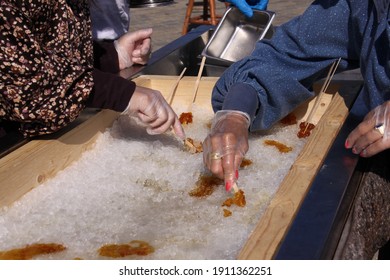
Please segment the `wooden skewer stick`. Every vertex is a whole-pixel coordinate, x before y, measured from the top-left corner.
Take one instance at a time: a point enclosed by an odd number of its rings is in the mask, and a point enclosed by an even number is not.
[[[319,105],[323,94],[326,92],[329,85],[333,77],[340,62],[341,58],[338,59],[338,60],[333,63],[329,71],[326,79],[323,85],[311,110],[306,121],[306,124],[304,132],[305,133],[310,123],[313,116]]]
[[[236,182],[235,181],[232,187],[235,193],[239,192],[239,190]]]
[[[173,105],[172,104],[176,90],[177,87],[184,74],[187,69],[186,67],[185,67],[176,81],[174,85],[171,90],[169,97],[167,100],[168,100],[169,105]]]
[[[184,145],[188,147],[189,148],[191,152],[195,153],[197,149],[196,148],[194,144],[192,143],[186,138],[184,141]]]
[[[199,85],[201,77],[203,70],[205,64],[206,58],[207,57],[203,56],[201,62],[199,70],[195,84],[193,95],[192,102],[192,104],[195,103],[196,98]]]

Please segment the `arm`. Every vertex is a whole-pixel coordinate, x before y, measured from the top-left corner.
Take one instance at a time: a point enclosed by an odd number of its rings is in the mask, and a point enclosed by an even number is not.
[[[252,55],[234,64],[228,69],[224,73],[217,83],[212,94],[212,105],[216,113],[214,120],[218,125],[214,126],[204,142],[204,163],[211,172],[224,179],[227,191],[237,179],[238,169],[241,160],[248,149],[248,134],[243,132],[247,129],[248,124],[245,120],[245,114],[249,117],[250,130],[268,129],[276,122],[292,111],[300,104],[313,96],[308,89],[316,79],[325,73],[326,68],[338,58],[342,58],[341,69],[352,67],[358,62],[358,52],[348,39],[350,31],[348,21],[349,10],[347,4],[343,1],[318,1],[313,3],[303,15],[278,28],[274,36],[270,41],[264,40],[258,43]],[[217,159],[211,155],[222,152],[222,158]],[[225,112],[222,119],[219,112]]]
[[[183,137],[184,133],[176,115],[158,91],[136,87],[134,83],[114,75],[93,69],[92,60],[92,46],[88,28],[77,29],[73,24],[69,29],[59,28],[50,22],[35,26],[31,16],[23,13],[20,8],[1,1],[0,8],[0,46],[3,51],[0,55],[0,118],[21,123],[21,130],[26,137],[55,132],[76,119],[87,104],[95,107],[112,109],[136,115],[147,125],[150,133],[156,134],[166,131],[171,125],[179,137]],[[69,9],[50,10],[59,8],[61,4],[39,7],[37,14],[44,8],[61,18],[61,12],[67,13]],[[71,15],[65,14],[57,23],[72,25],[73,21],[66,21]],[[69,30],[73,30],[78,34],[69,34]],[[84,26],[89,26],[86,16]],[[49,31],[52,36],[43,36]]]
[[[0,45],[1,49],[0,60],[0,117],[7,120],[18,122],[25,137],[43,134],[51,133],[65,126],[76,118],[83,109],[93,85],[92,76],[92,46],[89,39],[89,31],[85,29],[76,30],[74,23],[71,19],[73,15],[68,9],[60,9],[60,5],[44,5],[40,7],[27,7],[23,9],[9,2],[3,1],[0,6]],[[50,12],[57,20],[49,23],[41,22],[37,25],[34,18],[45,12]],[[78,11],[82,14],[78,18],[80,26],[88,25],[87,17],[83,18],[82,11]],[[73,36],[78,37],[79,41],[72,41]],[[60,29],[57,25],[64,27]],[[20,4],[27,5],[27,2]]]
[[[312,93],[308,89],[314,81],[324,74],[328,66],[341,56],[342,60],[338,68],[343,70],[356,66],[359,60],[357,48],[348,41],[350,34],[348,19],[348,5],[343,1],[322,1],[313,3],[303,15],[278,28],[274,36],[270,41],[264,40],[258,43],[252,55],[234,64],[222,75],[213,91],[212,102],[215,111],[223,109],[241,110],[249,114],[251,118],[251,130],[267,129],[294,109],[303,102],[312,97]],[[246,104],[252,104],[246,109],[242,107]],[[327,3],[327,6],[318,3]],[[245,103],[238,100],[247,100]]]

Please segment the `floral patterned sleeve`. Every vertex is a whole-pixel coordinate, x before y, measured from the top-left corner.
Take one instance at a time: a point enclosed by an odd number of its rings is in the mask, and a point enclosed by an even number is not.
[[[0,2],[0,120],[13,121],[21,124],[20,129],[25,137],[46,134],[54,132],[76,119],[83,109],[93,87],[93,72],[92,41],[89,16],[88,0],[11,0]]]

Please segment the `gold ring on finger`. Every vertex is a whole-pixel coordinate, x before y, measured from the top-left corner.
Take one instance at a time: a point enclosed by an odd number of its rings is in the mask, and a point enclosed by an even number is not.
[[[221,154],[217,152],[212,152],[214,153],[210,153],[210,159],[213,160],[218,160],[222,158]]]

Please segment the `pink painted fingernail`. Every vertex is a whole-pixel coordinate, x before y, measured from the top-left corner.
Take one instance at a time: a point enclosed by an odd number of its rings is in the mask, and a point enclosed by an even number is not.
[[[366,150],[365,149],[361,151],[359,155],[362,157],[365,157],[366,155]]]
[[[231,190],[232,186],[232,182],[231,181],[227,181],[225,184],[225,187],[226,191],[230,192],[229,191]]]
[[[350,148],[348,139],[346,139],[345,144],[345,148],[349,149]]]
[[[239,177],[239,175],[238,170],[235,171],[235,177],[237,181]]]

